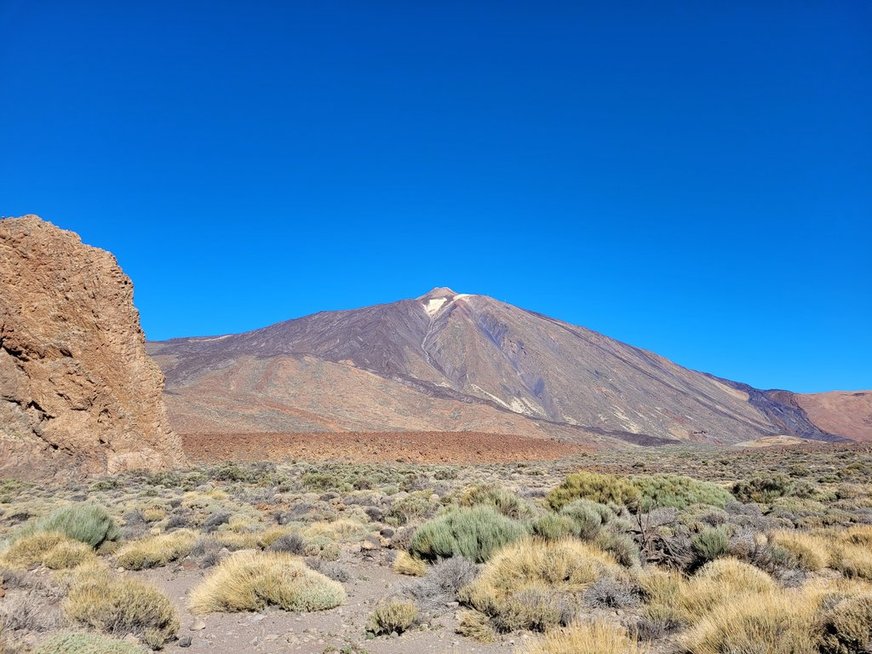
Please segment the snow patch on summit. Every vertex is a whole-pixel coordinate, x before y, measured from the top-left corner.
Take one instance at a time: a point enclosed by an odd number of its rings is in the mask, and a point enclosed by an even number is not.
[[[447,298],[443,297],[439,298],[434,298],[427,301],[424,305],[424,309],[427,314],[432,317],[439,311],[448,300]]]

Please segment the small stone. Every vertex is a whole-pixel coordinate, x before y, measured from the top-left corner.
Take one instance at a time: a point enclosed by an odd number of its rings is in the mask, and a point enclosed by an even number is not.
[[[190,629],[193,631],[200,631],[206,628],[206,624],[205,622],[201,620],[197,620],[191,625]]]
[[[178,643],[179,648],[186,648],[191,646],[192,642],[192,637],[188,635],[179,638]]]

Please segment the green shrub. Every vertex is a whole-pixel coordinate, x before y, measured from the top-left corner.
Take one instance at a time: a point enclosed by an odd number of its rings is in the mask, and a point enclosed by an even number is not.
[[[400,634],[407,630],[416,622],[419,613],[415,604],[411,601],[399,600],[387,600],[379,603],[370,616],[366,631],[376,635],[381,635],[395,633]]]
[[[639,548],[634,540],[629,534],[617,531],[604,530],[599,533],[594,542],[603,550],[613,555],[616,560],[622,565],[627,567],[631,567],[640,563],[640,553]]]
[[[395,501],[385,515],[385,522],[394,526],[400,526],[405,525],[414,520],[418,520],[428,517],[434,513],[439,506],[430,500],[430,493],[425,491],[418,491],[410,494]]]
[[[541,516],[532,523],[532,533],[547,540],[556,540],[575,535],[575,524],[569,517],[553,513],[549,513]]]
[[[687,476],[671,474],[638,475],[631,479],[631,483],[638,489],[642,497],[642,509],[646,511],[660,507],[671,507],[682,509],[695,504],[703,504],[722,508],[734,498],[730,492],[714,483],[697,480]]]
[[[519,523],[505,516],[488,506],[476,506],[469,508],[452,509],[419,527],[411,541],[410,550],[420,558],[431,561],[440,558],[448,558],[461,555],[470,560],[480,563],[488,560],[497,549],[526,535],[526,529]]]
[[[593,540],[604,525],[610,522],[615,516],[614,512],[605,505],[585,499],[578,499],[566,505],[560,510],[560,514],[568,517],[573,521],[575,535],[585,540]]]
[[[49,515],[30,522],[15,533],[13,540],[39,532],[49,532],[58,533],[96,548],[106,540],[115,540],[120,533],[113,519],[104,507],[88,503],[79,503],[57,509]]]
[[[602,504],[620,506],[625,506],[632,509],[637,508],[641,497],[639,490],[624,478],[614,475],[589,472],[581,472],[568,475],[562,483],[548,495],[548,501],[552,508],[559,510],[574,500],[585,499]]]
[[[691,540],[692,548],[696,555],[698,563],[702,564],[720,557],[726,555],[729,549],[729,538],[725,530],[721,528],[708,528],[695,535]]]
[[[532,513],[531,507],[514,493],[500,486],[493,484],[484,484],[470,487],[464,490],[459,496],[457,501],[460,506],[469,507],[480,505],[486,505],[491,506],[499,512],[508,517],[519,520],[529,517]]]
[[[73,633],[67,633],[53,635],[41,643],[34,654],[145,654],[146,650],[140,646],[105,636],[95,634]]]
[[[582,472],[568,475],[563,483],[548,495],[549,504],[558,511],[573,500],[584,499],[611,506],[624,507],[632,511],[642,510],[647,511],[659,507],[671,507],[682,509],[694,504],[704,504],[722,508],[734,498],[728,491],[713,483],[701,481],[683,475],[667,474],[641,475],[630,477],[588,472]]]
[[[782,475],[770,475],[736,482],[732,489],[733,494],[739,501],[747,503],[753,502],[760,503],[768,503],[778,498],[789,494],[792,483],[790,479]]]

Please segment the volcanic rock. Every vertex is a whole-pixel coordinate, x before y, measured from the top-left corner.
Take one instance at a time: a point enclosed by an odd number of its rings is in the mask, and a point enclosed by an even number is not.
[[[20,474],[28,470],[79,471],[89,473],[114,472],[127,469],[161,469],[184,461],[180,441],[169,426],[162,398],[164,378],[159,368],[146,354],[139,316],[133,304],[133,285],[110,253],[83,244],[77,235],[33,216],[0,220],[0,472]]]

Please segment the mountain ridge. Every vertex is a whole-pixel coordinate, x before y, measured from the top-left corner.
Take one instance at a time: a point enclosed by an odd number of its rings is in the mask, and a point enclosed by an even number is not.
[[[335,364],[328,372],[334,386],[365,383],[372,387],[374,405],[392,405],[398,414],[417,418],[422,428],[446,428],[415,411],[415,400],[398,387],[440,401],[486,407],[526,418],[527,424],[508,419],[506,426],[544,432],[563,438],[605,437],[644,443],[693,442],[731,443],[784,433],[817,440],[839,439],[811,422],[799,405],[743,384],[684,368],[656,353],[609,338],[604,334],[483,295],[459,293],[439,286],[419,297],[355,309],[319,312],[238,334],[173,339],[148,345],[166,374],[168,393],[204,404],[208,387],[225,376],[231,396],[235,393],[257,404],[242,378],[260,368],[254,359],[272,359],[286,374],[311,375],[314,360]],[[307,412],[333,417],[343,413],[327,395],[320,401],[299,390],[287,397],[285,385],[298,386],[295,379],[259,379],[260,398],[278,402],[284,412],[300,411],[298,403],[305,399]],[[351,421],[356,429],[414,428],[415,421],[367,414],[363,406]],[[190,428],[209,432],[221,427],[219,417],[205,418],[202,426],[190,415]],[[347,369],[368,372],[391,384],[363,382]],[[477,429],[487,427],[489,410],[473,420]],[[258,419],[253,418],[244,431],[258,431]],[[333,427],[350,430],[340,419]]]

